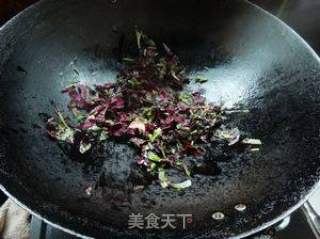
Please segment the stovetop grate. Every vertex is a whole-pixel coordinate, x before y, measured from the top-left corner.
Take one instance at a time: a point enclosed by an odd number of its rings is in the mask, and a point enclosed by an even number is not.
[[[315,234],[313,230],[308,221],[308,216],[306,216],[306,212],[301,209],[299,210],[291,215],[291,216],[281,223],[266,230],[256,235],[246,238],[249,239],[319,239]],[[52,226],[33,216],[31,226],[31,239],[78,239],[78,237],[74,236],[55,228]],[[108,236],[105,237],[108,238]]]

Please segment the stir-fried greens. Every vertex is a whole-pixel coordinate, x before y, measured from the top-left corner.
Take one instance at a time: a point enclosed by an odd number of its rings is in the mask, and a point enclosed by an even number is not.
[[[227,128],[224,124],[226,116],[224,111],[218,106],[208,102],[201,92],[193,92],[185,88],[191,80],[186,75],[185,68],[181,63],[178,58],[165,44],[159,46],[147,36],[138,30],[136,33],[139,56],[135,58],[123,58],[123,67],[119,72],[115,82],[91,87],[81,84],[73,84],[62,91],[70,97],[68,107],[74,117],[69,119],[56,109],[56,117],[48,120],[48,133],[53,139],[78,147],[81,154],[89,153],[93,146],[109,140],[120,140],[134,146],[138,152],[137,163],[146,168],[149,173],[157,176],[163,188],[170,187],[181,189],[191,186],[191,173],[184,161],[185,156],[191,156],[197,157],[202,156],[205,152],[203,145],[214,142],[231,146],[238,143],[260,145],[262,141],[255,139],[241,139],[240,132],[237,128]],[[172,183],[166,175],[167,168],[173,168],[185,173],[187,180],[179,183]],[[208,80],[199,76],[192,80],[200,84]]]

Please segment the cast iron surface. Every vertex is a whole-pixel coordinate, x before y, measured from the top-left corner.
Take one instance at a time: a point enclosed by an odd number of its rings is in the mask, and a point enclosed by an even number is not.
[[[278,20],[246,2],[214,0],[202,1],[191,0],[183,2],[177,0],[151,1],[146,0],[90,1],[72,0],[60,1],[46,0],[37,4],[9,22],[0,32],[0,82],[1,142],[0,179],[2,186],[23,204],[50,221],[78,232],[100,238],[108,236],[115,238],[125,237],[182,238],[224,238],[252,232],[261,229],[271,221],[282,216],[304,200],[318,182],[320,174],[319,147],[320,109],[319,84],[320,68],[319,59],[300,37]],[[152,183],[143,193],[131,193],[134,158],[135,153],[129,146],[110,143],[101,158],[96,161],[92,155],[92,164],[70,160],[55,143],[48,139],[43,121],[46,114],[53,114],[52,101],[64,110],[68,99],[59,92],[74,78],[74,68],[79,72],[81,82],[91,84],[111,81],[114,77],[118,59],[133,47],[130,41],[134,36],[133,31],[136,24],[157,41],[166,42],[181,58],[191,72],[201,72],[211,80],[203,86],[209,100],[250,109],[250,113],[236,115],[229,123],[239,125],[240,129],[264,141],[260,152],[254,155],[231,153],[228,161],[217,162],[221,172],[213,176],[195,175],[192,187],[184,192],[175,192]],[[194,222],[185,230],[162,230],[158,232],[127,230],[129,213],[155,214],[170,213],[192,213]],[[219,223],[210,219],[214,211],[225,212],[226,218]],[[99,182],[104,186],[95,188],[93,196],[87,196],[84,189]],[[248,209],[241,214],[232,208],[239,203],[247,204]],[[213,150],[206,157],[212,160],[217,152]]]

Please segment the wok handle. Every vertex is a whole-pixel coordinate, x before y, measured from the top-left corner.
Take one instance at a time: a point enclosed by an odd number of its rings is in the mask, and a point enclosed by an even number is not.
[[[40,219],[35,216],[32,216],[31,223],[31,239],[44,239],[46,238],[47,224],[45,223]]]
[[[31,239],[80,239],[77,237],[69,234],[61,230],[54,227],[35,216],[32,216],[31,223]]]
[[[308,200],[302,207],[302,209],[306,217],[307,221],[312,229],[313,232],[317,239],[320,239],[320,217],[318,213],[316,211],[312,205]]]

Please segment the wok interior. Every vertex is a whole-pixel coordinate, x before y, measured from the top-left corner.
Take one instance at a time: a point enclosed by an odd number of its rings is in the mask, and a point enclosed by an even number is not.
[[[50,220],[76,230],[98,235],[103,232],[127,227],[128,214],[133,212],[145,214],[154,213],[192,213],[194,218],[192,235],[228,236],[246,232],[272,219],[296,204],[306,195],[318,180],[320,163],[318,159],[319,131],[319,65],[314,56],[298,37],[279,22],[243,2],[201,1],[189,1],[182,4],[177,1],[150,2],[146,0],[110,2],[95,0],[90,2],[80,1],[46,1],[7,27],[4,42],[0,44],[2,53],[1,78],[1,149],[4,155],[1,159],[1,182],[14,196]],[[264,145],[259,152],[253,155],[234,154],[228,162],[217,162],[221,172],[217,175],[207,176],[199,175],[193,178],[193,187],[183,192],[177,192],[152,184],[142,193],[127,193],[128,181],[136,152],[126,145],[112,144],[105,157],[88,164],[70,160],[55,143],[48,139],[42,117],[53,112],[51,102],[66,110],[67,100],[60,92],[74,78],[75,70],[80,73],[80,82],[87,84],[103,83],[114,79],[119,59],[132,49],[135,25],[157,41],[167,43],[188,67],[191,73],[201,73],[210,80],[202,86],[209,101],[222,102],[227,106],[251,110],[248,114],[233,115],[230,124],[238,126],[241,130],[261,139]],[[88,197],[83,191],[101,178],[102,172],[108,186],[97,188],[92,196]],[[227,217],[221,224],[213,221],[210,216],[216,211],[223,211]],[[246,204],[248,209],[243,213],[236,212],[233,207],[240,203]],[[183,235],[190,235],[191,231],[186,231]]]

